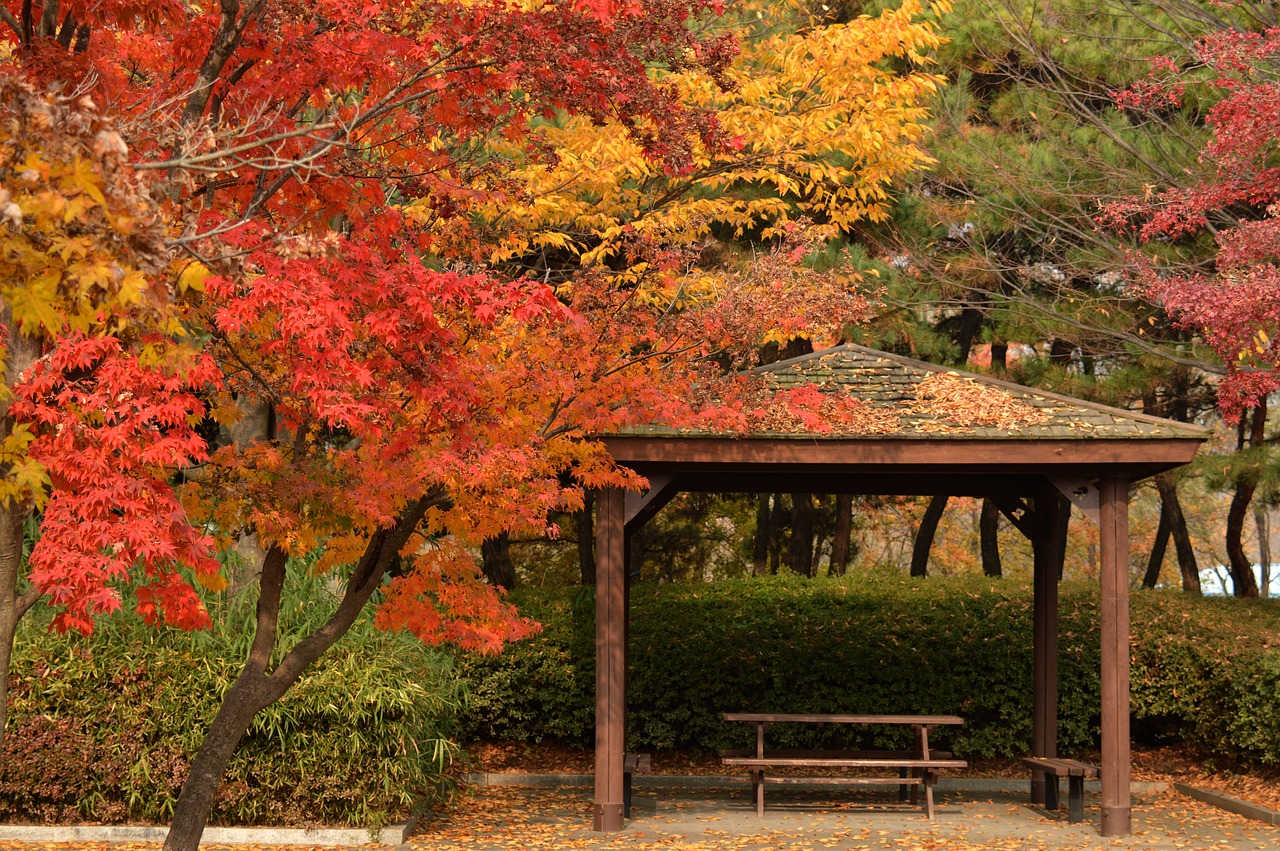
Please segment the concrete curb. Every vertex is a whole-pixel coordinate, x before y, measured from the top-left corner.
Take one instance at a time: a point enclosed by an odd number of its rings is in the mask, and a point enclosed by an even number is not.
[[[594,785],[593,775],[574,774],[470,773],[463,776],[464,782],[475,786],[568,787],[590,787]],[[745,777],[721,775],[633,775],[633,786],[638,789],[707,788],[737,787],[747,784]],[[942,777],[934,788],[941,792],[1025,793],[1029,791],[1029,780],[997,778],[953,778]],[[1168,783],[1143,781],[1130,783],[1131,791],[1143,793],[1158,793],[1168,789]],[[816,780],[812,783],[794,784],[792,788],[809,789],[848,788]],[[1101,791],[1100,781],[1086,781],[1086,790]]]
[[[381,829],[300,828],[205,828],[200,844],[247,845],[360,846],[393,846],[403,844],[422,816],[419,811],[405,822],[387,826]],[[18,841],[32,843],[109,842],[163,842],[170,828],[159,826],[116,826],[0,825],[0,841]]]
[[[1181,783],[1174,783],[1173,787],[1179,792],[1189,797],[1241,816],[1273,825],[1280,824],[1280,813],[1217,791],[1204,789]]]

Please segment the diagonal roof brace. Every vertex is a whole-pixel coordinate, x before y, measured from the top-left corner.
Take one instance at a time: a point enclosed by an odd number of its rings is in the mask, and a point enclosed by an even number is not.
[[[1062,474],[1049,475],[1050,482],[1096,525],[1100,525],[1100,492],[1096,484],[1083,476]]]
[[[627,527],[642,525],[650,517],[667,504],[679,490],[673,486],[675,475],[669,473],[649,474],[650,489],[643,493],[627,491],[624,500],[624,521]]]

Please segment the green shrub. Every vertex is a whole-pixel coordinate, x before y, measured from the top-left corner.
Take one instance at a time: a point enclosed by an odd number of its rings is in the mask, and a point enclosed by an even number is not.
[[[12,675],[11,714],[0,771],[0,820],[21,821],[163,822],[169,818],[191,761],[224,693],[238,673],[251,638],[243,623],[250,606],[238,605],[217,613],[213,631],[193,634],[147,628],[132,617],[116,616],[103,622],[90,639],[48,634],[38,617],[24,626],[17,643]],[[211,820],[218,824],[287,824],[382,825],[404,815],[415,800],[438,785],[456,750],[450,738],[460,694],[448,654],[428,650],[409,637],[379,633],[365,617],[278,702],[259,713],[231,762]],[[320,586],[314,583],[301,598],[286,601],[285,633],[295,634],[331,608],[315,598]]]
[[[1028,752],[1031,734],[1032,678],[1032,593],[1027,583],[970,578],[915,579],[864,575],[839,580],[780,578],[682,586],[635,586],[631,592],[628,695],[628,747],[713,749],[745,745],[746,730],[719,720],[723,711],[759,711],[959,714],[967,720],[943,742],[967,756],[1011,756]],[[1199,600],[1175,594],[1137,592],[1132,604],[1134,736],[1140,740],[1178,739],[1234,759],[1280,763],[1280,652],[1272,645],[1280,623],[1280,607],[1268,601]],[[545,632],[495,658],[463,657],[458,665],[471,697],[461,721],[466,736],[519,741],[555,740],[586,746],[592,741],[594,710],[594,606],[590,591],[538,589],[514,595],[523,612],[543,622]],[[1097,747],[1100,684],[1096,586],[1063,584],[1060,592],[1059,743],[1065,753]],[[771,739],[780,746],[893,745],[901,730],[793,729],[777,726]]]

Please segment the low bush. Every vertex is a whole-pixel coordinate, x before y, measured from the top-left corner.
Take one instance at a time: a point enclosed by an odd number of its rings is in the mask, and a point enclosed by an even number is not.
[[[249,642],[244,605],[219,614],[214,631],[194,634],[147,628],[132,617],[116,616],[103,622],[90,639],[45,633],[39,617],[25,625],[17,643],[11,681],[11,713],[0,770],[0,819],[12,822],[167,822],[194,754],[227,689],[239,671]],[[450,738],[460,695],[449,655],[428,650],[409,637],[379,633],[369,619],[362,620],[277,703],[258,714],[231,763],[212,816],[212,824],[383,825],[405,815],[412,803],[439,783],[456,750]],[[286,601],[294,614],[285,629],[302,629],[309,613],[329,611],[314,598]]]
[[[1028,584],[1006,580],[856,576],[839,580],[759,579],[684,586],[635,586],[631,592],[628,698],[628,747],[713,749],[745,745],[746,731],[720,721],[723,711],[756,711],[960,714],[967,722],[943,742],[965,756],[1012,756],[1028,752],[1031,734],[1032,676],[1032,594]],[[1280,608],[1270,601],[1201,600],[1168,593],[1134,592],[1132,610],[1133,733],[1139,741],[1176,739],[1234,759],[1270,764],[1280,763],[1280,653],[1275,646]],[[589,590],[525,590],[514,597],[524,613],[543,622],[544,632],[495,658],[463,657],[459,666],[471,697],[460,723],[468,737],[590,745],[594,719],[594,602]],[[1099,656],[1097,586],[1063,584],[1060,591],[1059,742],[1064,753],[1097,747],[1099,719]],[[901,732],[778,728],[771,739],[780,746],[890,745]]]

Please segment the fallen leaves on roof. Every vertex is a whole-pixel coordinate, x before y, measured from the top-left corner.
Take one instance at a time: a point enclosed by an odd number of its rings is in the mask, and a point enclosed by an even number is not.
[[[1009,429],[1047,424],[1050,418],[1046,412],[1018,399],[1001,388],[977,382],[954,372],[934,374],[920,381],[916,387],[916,408],[920,414],[946,421],[959,426],[981,426]]]

